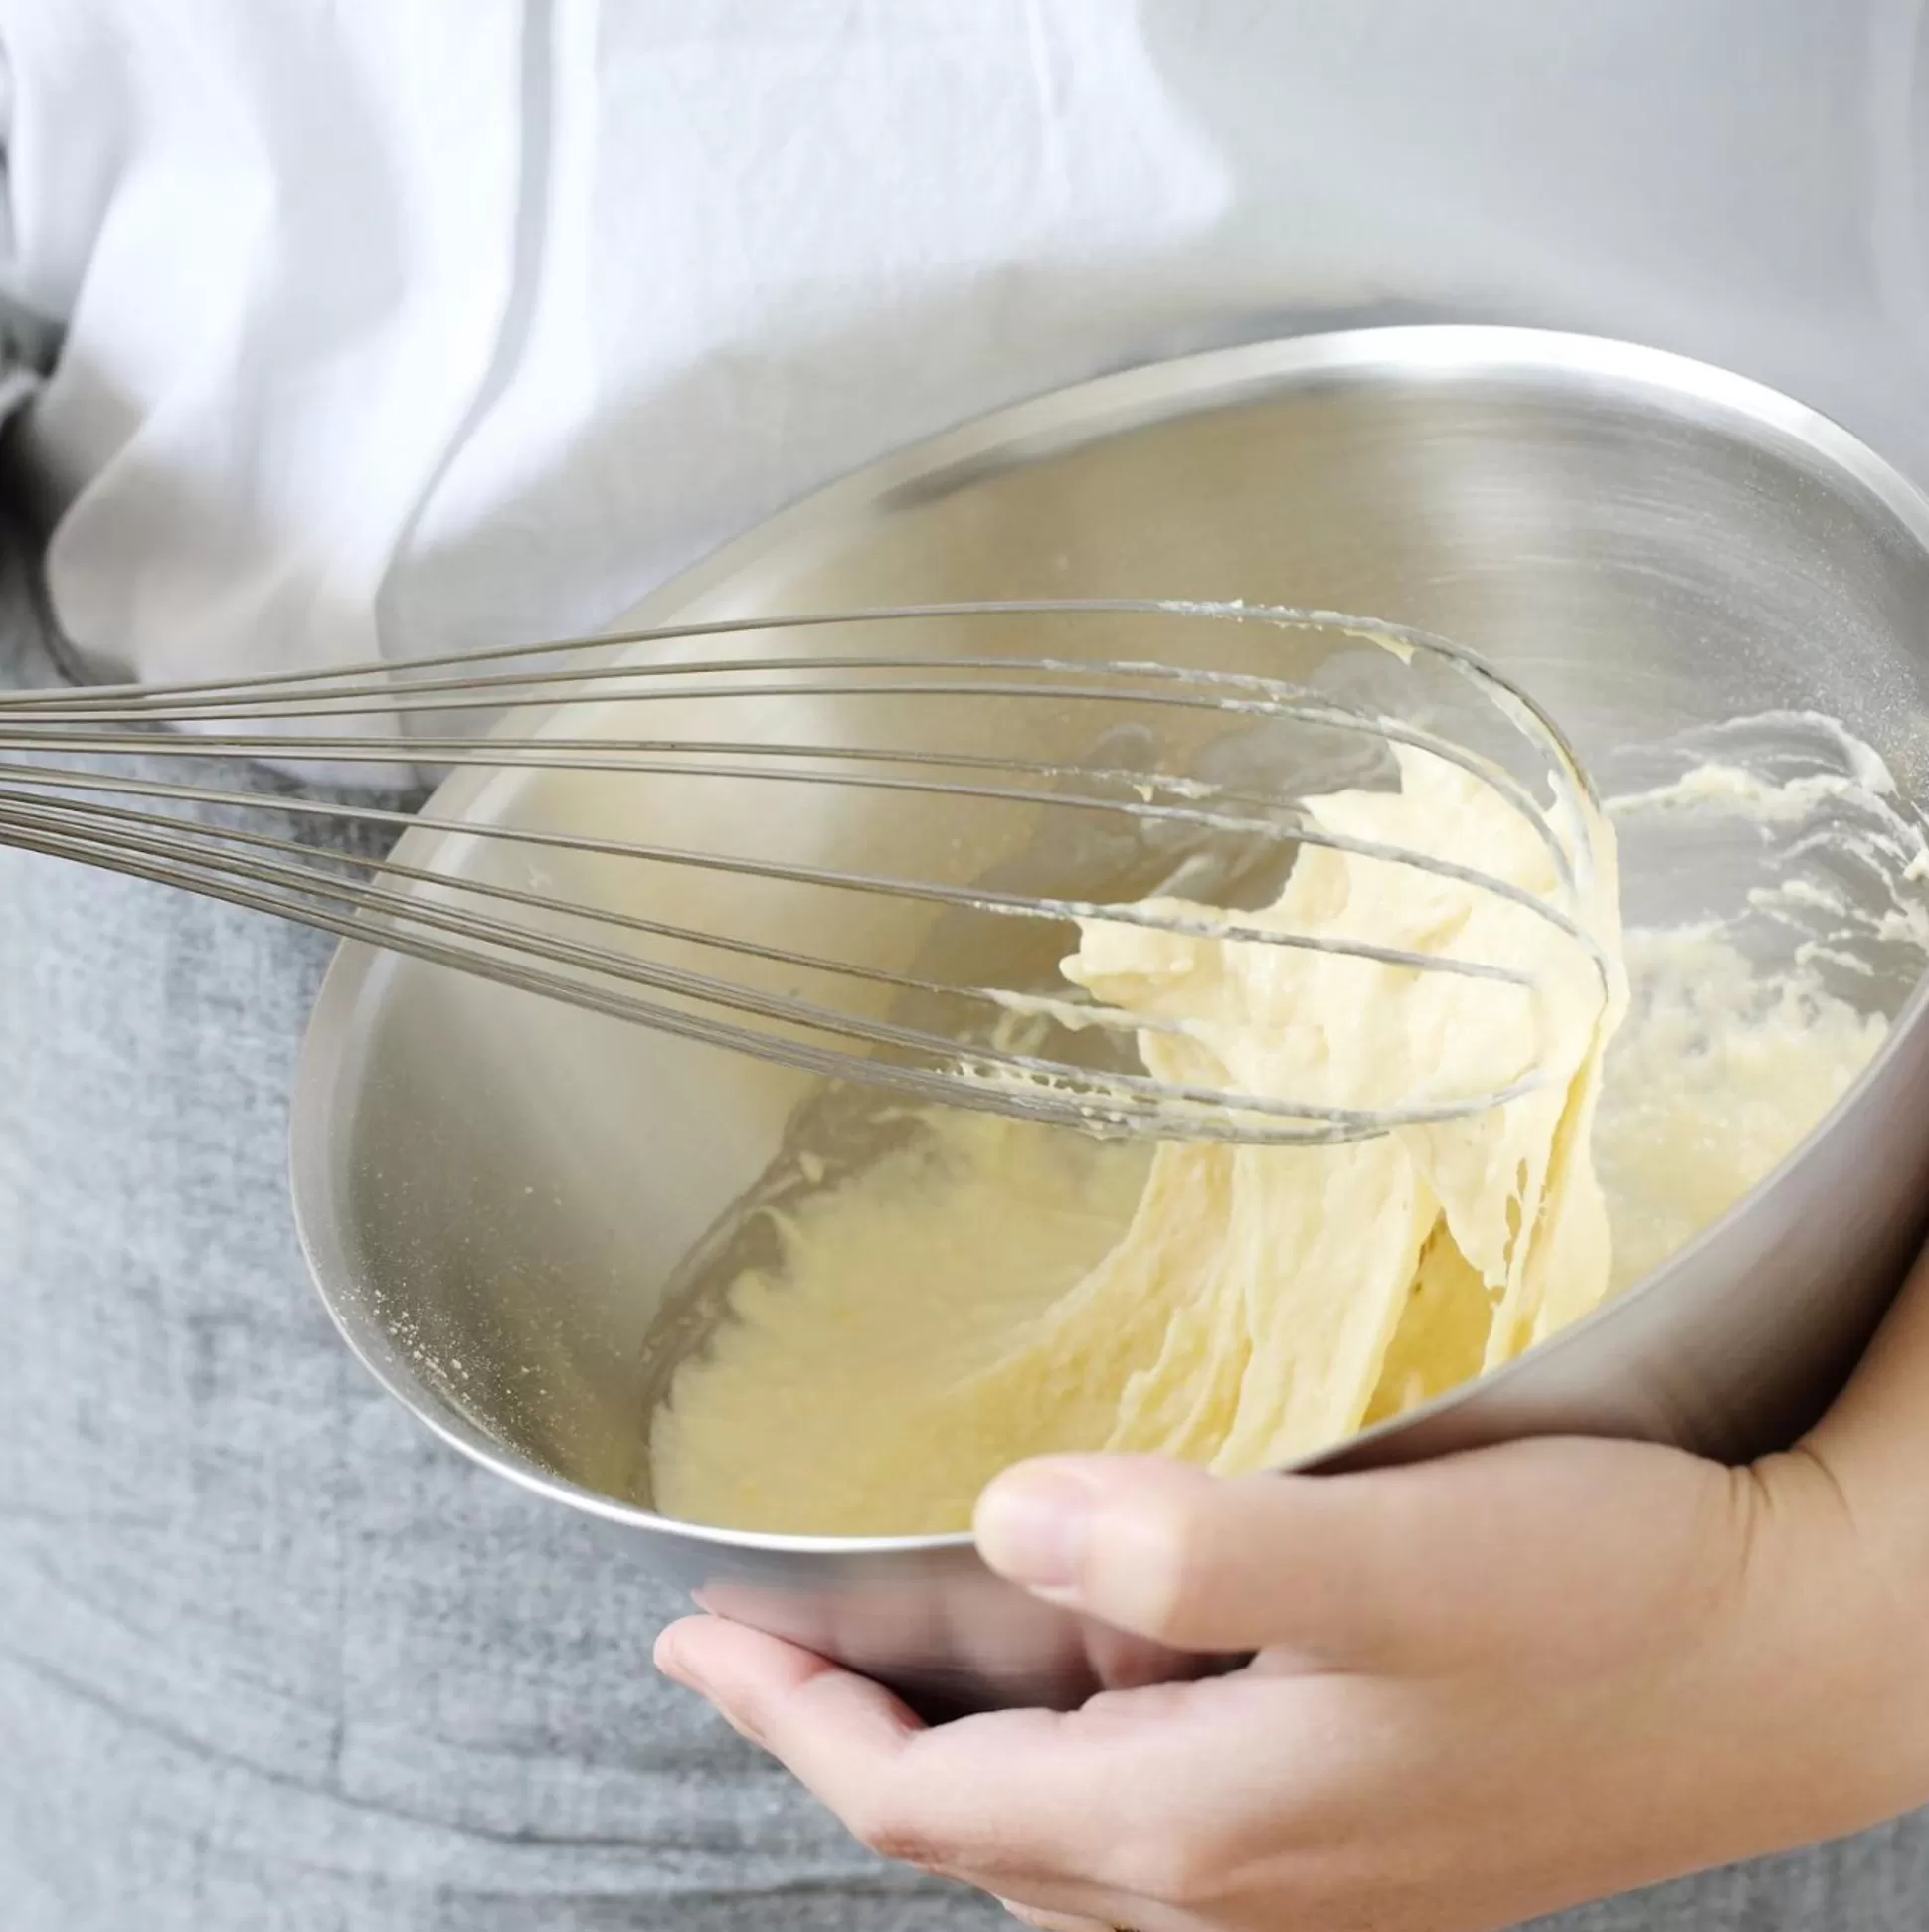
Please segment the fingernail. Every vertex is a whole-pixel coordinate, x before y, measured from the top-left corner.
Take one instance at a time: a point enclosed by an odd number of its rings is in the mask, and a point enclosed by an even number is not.
[[[698,1687],[677,1655],[673,1645],[660,1641],[653,1649],[653,1662],[660,1674],[685,1687],[694,1689]]]
[[[1079,1582],[1097,1499],[1095,1485],[1081,1472],[1064,1466],[1037,1466],[1010,1471],[993,1480],[980,1496],[973,1524],[979,1551],[989,1565],[1004,1576],[1040,1591],[1066,1591]]]

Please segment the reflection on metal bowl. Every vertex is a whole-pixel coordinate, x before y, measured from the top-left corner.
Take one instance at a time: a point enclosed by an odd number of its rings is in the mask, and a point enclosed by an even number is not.
[[[1375,614],[1468,642],[1532,691],[1597,771],[1630,746],[1768,709],[1828,713],[1876,749],[1911,799],[1929,792],[1929,503],[1849,436],[1792,403],[1720,372],[1624,345],[1500,329],[1392,329],[1267,344],[1120,375],[1001,413],[873,465],[744,537],[628,614],[633,624],[975,598],[1109,595],[1261,601]],[[651,1513],[646,1449],[653,1334],[682,1261],[766,1170],[808,1087],[801,1077],[349,945],[318,1002],[300,1073],[293,1128],[296,1210],[317,1284],[352,1345],[390,1390],[441,1435],[491,1468],[602,1522],[632,1559],[731,1614],[871,1672],[935,1710],[1013,1702],[1074,1703],[1093,1689],[1199,1668],[1040,1606],[987,1576],[964,1537],[815,1540],[703,1529]],[[1911,968],[1883,962],[1858,996],[1896,1021],[1875,1063],[1771,1179],[1645,1282],[1512,1366],[1342,1446],[1330,1468],[1432,1455],[1534,1431],[1637,1435],[1736,1457],[1788,1440],[1840,1383],[1894,1291],[1929,1213],[1929,1041]],[[533,773],[454,776],[438,795],[437,814],[575,831],[646,824],[663,803],[646,781]],[[836,838],[840,851],[937,833],[853,796],[831,824],[779,822],[764,799],[720,786],[714,806],[770,841]],[[1660,863],[1624,880],[1636,918],[1691,915],[1697,882]],[[417,830],[406,856],[438,870],[515,863],[481,842]],[[701,926],[711,881],[653,880],[672,916]],[[1226,626],[1230,669],[1267,669],[1267,631]],[[918,935],[880,924],[881,961]]]

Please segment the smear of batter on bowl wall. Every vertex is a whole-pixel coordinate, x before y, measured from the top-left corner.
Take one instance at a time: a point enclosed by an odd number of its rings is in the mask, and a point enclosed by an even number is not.
[[[1527,968],[1535,988],[1096,921],[1066,974],[1136,1018],[1185,1023],[1140,1036],[1147,1067],[1165,1077],[1343,1106],[1508,1088],[1538,1068],[1539,1084],[1484,1114],[1336,1146],[1121,1145],[986,1115],[935,1109],[885,1157],[774,1214],[775,1258],[728,1285],[726,1319],[677,1371],[650,1430],[655,1502],[667,1515],[746,1528],[845,1536],[961,1530],[984,1482],[1015,1459],[1061,1450],[1162,1451],[1233,1473],[1301,1458],[1518,1355],[1663,1260],[1763,1177],[1834,1103],[1881,1043],[1884,1021],[1857,1011],[1803,964],[1767,980],[1718,923],[1625,937],[1619,926],[1614,834],[1598,817],[1566,834],[1592,948],[1526,908],[1453,880],[1353,854],[1305,848],[1275,906],[1245,921]],[[1327,828],[1465,860],[1552,902],[1559,888],[1548,846],[1525,819],[1458,766],[1402,749],[1400,790],[1340,792],[1313,803]],[[1786,791],[1694,781],[1641,803],[1791,812]]]

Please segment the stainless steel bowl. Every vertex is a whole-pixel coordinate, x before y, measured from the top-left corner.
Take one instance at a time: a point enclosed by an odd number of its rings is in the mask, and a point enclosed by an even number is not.
[[[1779,707],[1830,712],[1881,751],[1910,796],[1929,797],[1929,501],[1841,430],[1775,394],[1707,368],[1628,346],[1513,330],[1423,327],[1283,341],[1133,371],[1011,409],[877,463],[741,539],[630,613],[633,623],[973,598],[1109,594],[1266,601],[1366,612],[1448,633],[1491,655],[1551,708],[1592,766],[1683,726]],[[802,1091],[794,1077],[349,945],[335,962],[306,1042],[294,1105],[293,1181],[299,1224],[319,1290],[353,1348],[393,1393],[446,1440],[512,1480],[604,1522],[634,1559],[721,1609],[872,1672],[930,1707],[1051,1702],[1195,1667],[1036,1605],[987,1576],[962,1537],[826,1541],[698,1529],[647,1510],[645,1345],[677,1262],[764,1169]],[[1872,993],[1899,1020],[1877,1062],[1771,1180],[1647,1282],[1547,1347],[1327,1459],[1351,1465],[1436,1454],[1528,1432],[1578,1431],[1653,1438],[1735,1458],[1788,1440],[1840,1384],[1890,1297],[1929,1217],[1929,1039],[1918,989],[1895,974]],[[647,822],[654,800],[638,780],[616,799],[577,779],[465,774],[442,787],[438,814],[577,829]],[[471,868],[491,863],[486,842],[412,832],[416,863]],[[1629,885],[1647,911],[1682,909],[1666,865]],[[1233,628],[1257,669],[1266,633]]]

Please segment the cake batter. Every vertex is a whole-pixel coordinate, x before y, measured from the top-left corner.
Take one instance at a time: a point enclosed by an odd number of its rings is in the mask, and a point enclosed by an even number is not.
[[[893,1154],[772,1216],[778,1257],[729,1286],[727,1319],[678,1373],[651,1435],[657,1506],[686,1518],[805,1533],[905,1533],[963,1528],[983,1482],[1014,1459],[1057,1449],[1161,1450],[1231,1472],[1295,1458],[1425,1401],[1554,1331],[1663,1262],[1768,1173],[1836,1102],[1882,1042],[1886,1022],[1849,1006],[1820,975],[1901,926],[1920,945],[1923,844],[1873,752],[1825,720],[1797,720],[1834,770],[1763,777],[1729,762],[1691,763],[1677,780],[1616,801],[1623,816],[1692,813],[1786,836],[1746,906],[1820,921],[1772,976],[1750,964],[1734,921],[1618,933],[1613,835],[1590,823],[1572,849],[1605,963],[1529,912],[1411,869],[1308,848],[1269,918],[1279,927],[1532,966],[1539,992],[1108,924],[1089,925],[1067,973],[1113,1007],[1186,1027],[1141,1036],[1147,1065],[1164,1076],[1350,1105],[1502,1086],[1539,1064],[1543,1087],[1478,1120],[1332,1148],[1123,1146],[993,1116],[934,1109]],[[1401,792],[1342,792],[1314,807],[1328,827],[1444,854],[1477,852],[1494,872],[1551,898],[1556,884],[1544,843],[1487,788],[1422,753],[1403,753]],[[1791,721],[1772,716],[1721,729],[1704,751],[1750,757]],[[1886,882],[1875,912],[1857,912],[1828,880],[1844,857]]]
[[[1410,866],[1308,846],[1261,924],[1524,970],[1532,986],[1093,921],[1066,972],[1111,1007],[1184,1029],[1141,1033],[1141,1055],[1156,1076],[1348,1108],[1532,1087],[1477,1115],[1336,1146],[1280,1148],[1163,1143],[1149,1155],[992,1117],[932,1114],[915,1143],[783,1217],[781,1260],[738,1281],[711,1344],[682,1368],[652,1433],[656,1503],[671,1514],[748,1526],[843,1535],[959,1529],[994,1471],[1021,1457],[1064,1448],[1159,1451],[1235,1472],[1309,1454],[1368,1418],[1506,1358],[1595,1305],[1611,1279],[1607,1209],[1588,1154],[1603,1049],[1624,1006],[1611,832],[1598,818],[1575,828],[1565,853],[1578,883],[1568,895],[1537,826],[1483,780],[1426,753],[1402,748],[1399,791],[1347,791],[1314,802],[1316,821],[1333,831],[1481,865],[1548,906],[1570,904],[1598,945],[1513,900]]]

